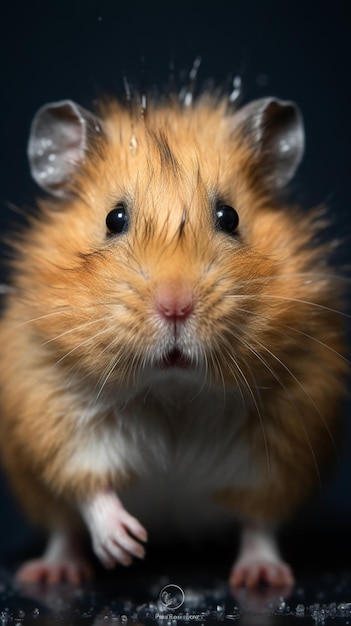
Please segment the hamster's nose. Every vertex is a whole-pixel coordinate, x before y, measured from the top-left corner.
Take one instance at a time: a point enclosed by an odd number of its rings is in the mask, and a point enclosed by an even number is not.
[[[166,282],[168,283],[159,284],[156,291],[155,300],[156,311],[158,312],[160,316],[169,321],[176,319],[180,321],[184,320],[190,316],[194,309],[195,299],[191,288],[188,284],[173,282]]]

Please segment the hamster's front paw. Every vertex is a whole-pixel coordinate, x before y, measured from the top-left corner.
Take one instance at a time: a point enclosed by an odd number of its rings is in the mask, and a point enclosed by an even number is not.
[[[133,557],[144,558],[145,550],[141,542],[147,542],[147,533],[139,521],[128,513],[117,496],[113,491],[96,494],[91,500],[82,504],[80,508],[83,517],[89,529],[92,541],[93,550],[103,565],[107,568],[112,568],[118,563],[128,566],[132,563]]]

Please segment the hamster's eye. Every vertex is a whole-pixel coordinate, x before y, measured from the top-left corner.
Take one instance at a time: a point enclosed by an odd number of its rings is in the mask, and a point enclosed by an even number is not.
[[[122,233],[126,231],[128,227],[128,218],[126,209],[123,204],[119,204],[107,214],[106,219],[106,225],[108,230],[110,234],[118,234]]]
[[[219,229],[231,234],[235,232],[238,226],[239,222],[239,217],[237,211],[232,207],[228,205],[217,205],[216,210],[216,227]]]

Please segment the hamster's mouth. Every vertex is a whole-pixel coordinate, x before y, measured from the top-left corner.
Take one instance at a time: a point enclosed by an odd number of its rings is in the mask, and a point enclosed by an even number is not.
[[[185,356],[181,351],[175,348],[167,353],[161,358],[160,363],[160,367],[163,369],[174,368],[176,367],[184,369],[191,367],[191,363],[190,359]]]

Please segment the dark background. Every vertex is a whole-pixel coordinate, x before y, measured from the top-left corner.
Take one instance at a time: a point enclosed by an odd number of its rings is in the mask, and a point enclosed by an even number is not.
[[[350,36],[349,3],[336,0],[330,2],[266,0],[215,0],[210,3],[202,2],[97,1],[93,0],[34,2],[9,2],[1,9],[2,83],[1,114],[1,134],[0,228],[2,232],[19,218],[9,205],[28,208],[32,204],[36,189],[29,176],[26,158],[26,145],[30,121],[36,110],[47,101],[71,98],[86,106],[103,91],[123,93],[123,75],[132,83],[140,83],[144,74],[146,85],[162,85],[168,81],[170,60],[174,62],[176,75],[184,79],[198,54],[203,58],[199,73],[199,83],[210,77],[220,84],[239,73],[243,78],[243,101],[269,95],[295,100],[302,110],[306,128],[306,154],[294,184],[295,191],[306,206],[327,202],[335,224],[331,229],[331,237],[339,234],[347,243],[350,232]],[[346,528],[351,539],[351,453],[350,402],[345,405],[345,435],[341,461],[325,488],[298,521],[298,527],[344,535]],[[2,480],[0,496],[0,559],[7,560],[30,543],[32,535],[13,503]],[[348,264],[351,255],[346,244],[336,260],[341,264]]]

